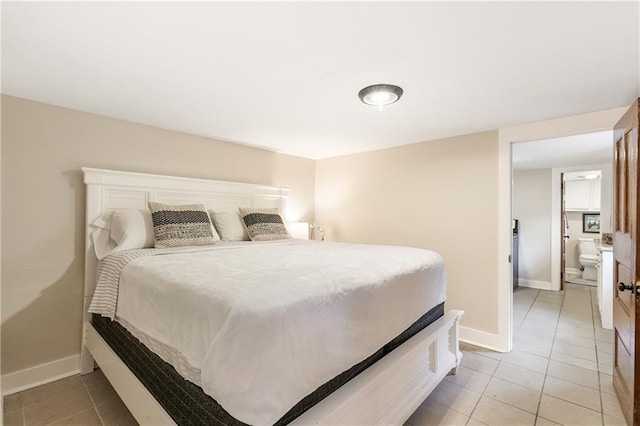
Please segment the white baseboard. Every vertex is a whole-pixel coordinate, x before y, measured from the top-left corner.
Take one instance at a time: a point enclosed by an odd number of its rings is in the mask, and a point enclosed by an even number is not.
[[[1,376],[2,390],[2,395],[8,395],[48,383],[80,373],[80,355],[75,355],[15,372],[6,374]]]
[[[459,337],[460,341],[504,353],[506,349],[502,347],[500,335],[496,334],[490,333],[467,327],[459,326]]]
[[[551,290],[552,288],[551,282],[535,280],[519,278],[518,283],[519,286],[522,287],[532,288],[546,290]]]
[[[580,269],[576,268],[565,268],[565,274],[569,275],[569,274],[573,275],[577,275],[581,276],[582,275],[582,271]]]

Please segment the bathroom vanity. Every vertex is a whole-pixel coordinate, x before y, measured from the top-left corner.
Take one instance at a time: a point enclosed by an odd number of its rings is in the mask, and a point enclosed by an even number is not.
[[[599,256],[596,267],[597,269],[597,289],[598,305],[601,318],[602,328],[609,329],[613,329],[613,250],[612,246],[601,246],[598,247]]]

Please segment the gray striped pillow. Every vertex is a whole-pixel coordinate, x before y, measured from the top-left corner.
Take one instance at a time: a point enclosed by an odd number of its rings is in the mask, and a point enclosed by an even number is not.
[[[152,215],[154,231],[155,248],[162,248],[205,245],[212,245],[216,240],[213,235],[212,226],[208,214],[204,206],[200,204],[188,205],[171,205],[153,202],[148,203]]]
[[[239,208],[240,215],[252,241],[263,241],[285,239],[292,238],[287,231],[282,219],[277,208],[266,209],[246,208]]]

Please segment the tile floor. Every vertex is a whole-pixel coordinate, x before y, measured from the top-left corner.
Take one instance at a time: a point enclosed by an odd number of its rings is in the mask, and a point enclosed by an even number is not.
[[[514,293],[514,350],[507,355],[468,345],[462,345],[464,356],[457,375],[447,377],[434,391],[407,422],[407,426],[466,425],[625,425],[621,410],[612,387],[612,332],[601,328],[595,293],[595,288],[570,284],[562,293],[521,288]],[[5,426],[22,425],[136,425],[135,421],[102,374],[98,371],[90,375],[72,377],[6,397],[4,401],[4,422]]]
[[[85,426],[98,425],[138,425],[135,420],[99,369],[93,373],[83,376],[74,376],[15,394],[4,397],[4,426],[29,425],[80,425]]]
[[[612,356],[613,332],[601,328],[595,287],[568,284],[564,293],[518,288],[514,294],[514,351],[505,355],[469,345],[462,345],[464,356],[457,375],[447,377],[432,393],[407,422],[407,426],[458,425],[627,425],[612,387]]]

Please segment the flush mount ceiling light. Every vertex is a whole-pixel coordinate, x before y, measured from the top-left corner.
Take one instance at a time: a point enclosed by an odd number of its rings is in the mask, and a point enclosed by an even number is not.
[[[363,88],[358,95],[361,101],[365,104],[380,107],[392,104],[399,100],[403,93],[403,90],[399,86],[387,84],[376,84]]]

